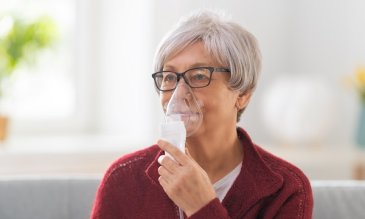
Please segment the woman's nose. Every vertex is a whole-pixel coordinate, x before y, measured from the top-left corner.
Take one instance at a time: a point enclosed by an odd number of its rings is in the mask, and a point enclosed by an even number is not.
[[[179,96],[180,95],[185,95],[188,91],[188,86],[189,86],[182,77],[178,82],[176,86],[176,88],[174,92],[177,92]]]

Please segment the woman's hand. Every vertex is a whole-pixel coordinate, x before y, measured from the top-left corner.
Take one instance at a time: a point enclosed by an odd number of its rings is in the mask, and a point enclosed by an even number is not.
[[[203,207],[216,197],[215,191],[207,174],[190,155],[188,151],[186,151],[187,154],[182,153],[181,151],[167,142],[159,139],[158,144],[161,149],[171,154],[174,160],[167,156],[163,155],[159,157],[158,161],[161,166],[158,169],[158,173],[160,174],[159,181],[164,190],[173,202],[183,210],[187,216],[190,216]]]

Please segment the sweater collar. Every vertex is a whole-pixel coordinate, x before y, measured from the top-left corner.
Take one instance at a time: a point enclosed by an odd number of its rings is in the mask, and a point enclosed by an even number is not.
[[[244,215],[246,211],[250,209],[250,207],[258,201],[273,194],[281,188],[283,184],[283,180],[282,176],[274,172],[267,164],[258,150],[261,150],[254,144],[249,136],[241,127],[236,130],[244,148],[244,156],[241,171],[231,188],[222,202],[229,212],[229,214],[233,217],[237,214]]]
[[[153,145],[157,148],[157,152],[154,158],[150,164],[147,167],[145,171],[145,172],[147,176],[153,184],[158,186],[161,187],[158,181],[159,176],[158,171],[159,164],[158,161],[157,161],[160,156],[164,154],[164,152],[160,149],[159,148],[157,144],[155,145]]]
[[[279,190],[282,186],[283,182],[283,178],[272,170],[266,163],[258,150],[260,150],[252,141],[248,134],[241,128],[237,128],[238,135],[241,140],[244,153],[244,159],[242,165],[241,171],[231,188],[228,192],[222,203],[227,209],[232,217],[236,214],[244,215],[245,212],[250,209],[250,207],[262,198],[269,196]],[[158,181],[159,176],[158,171],[159,165],[157,161],[158,157],[163,154],[162,150],[158,149],[154,159],[148,166],[144,172],[154,185],[161,187]]]

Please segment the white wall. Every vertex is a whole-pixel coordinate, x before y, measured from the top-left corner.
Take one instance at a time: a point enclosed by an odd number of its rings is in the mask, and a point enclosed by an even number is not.
[[[97,106],[99,122],[97,126],[100,132],[125,135],[129,142],[144,133],[137,141],[144,144],[148,142],[153,143],[158,135],[158,124],[162,119],[158,102],[158,98],[154,90],[150,74],[152,70],[152,59],[155,47],[164,34],[177,22],[180,17],[189,13],[193,10],[206,7],[221,9],[232,15],[233,20],[241,24],[254,34],[258,38],[263,55],[263,71],[257,90],[240,124],[248,130],[257,142],[275,143],[273,138],[265,127],[261,117],[261,102],[267,87],[279,76],[287,74],[302,74],[319,76],[326,79],[327,83],[333,90],[333,95],[336,99],[336,107],[327,111],[336,111],[336,120],[333,127],[323,140],[325,144],[333,143],[338,144],[351,143],[354,132],[357,109],[355,95],[341,85],[342,76],[352,72],[357,64],[365,64],[365,15],[363,11],[365,7],[365,2],[360,0],[331,0],[317,1],[313,0],[303,1],[281,0],[274,1],[268,0],[259,1],[255,0],[228,1],[218,0],[205,1],[201,0],[181,0],[129,1],[106,0],[100,2],[101,17],[100,44],[100,60],[99,79],[101,88],[100,101]]]
[[[338,0],[334,1],[328,0],[317,1],[313,0],[307,1],[298,1],[292,4],[291,12],[290,16],[291,20],[291,27],[287,29],[290,37],[289,46],[290,55],[288,65],[288,70],[294,72],[319,75],[327,80],[327,84],[331,86],[333,95],[336,99],[336,105],[334,109],[328,109],[328,113],[335,111],[336,116],[333,127],[326,140],[333,144],[343,144],[353,142],[358,108],[356,97],[343,85],[343,79],[345,75],[354,73],[354,68],[360,64],[365,64],[365,24],[365,16],[363,12],[365,8],[365,2],[360,0]]]
[[[156,125],[155,116],[157,110],[153,103],[157,101],[157,95],[155,95],[151,77],[152,55],[153,54],[151,41],[152,35],[152,21],[151,16],[153,12],[149,1],[128,1],[109,0],[105,1],[100,1],[100,37],[100,58],[97,62],[100,62],[99,76],[97,79],[101,90],[97,107],[99,111],[98,123],[96,129],[103,134],[112,135],[120,135],[126,144],[133,144],[137,145],[154,143],[158,130]]]

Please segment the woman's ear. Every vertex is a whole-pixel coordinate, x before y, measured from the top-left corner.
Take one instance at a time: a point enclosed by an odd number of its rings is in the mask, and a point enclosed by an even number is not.
[[[238,111],[239,110],[244,109],[248,104],[251,97],[252,93],[251,91],[243,93],[242,93],[238,95],[236,102],[236,105],[235,105]]]

